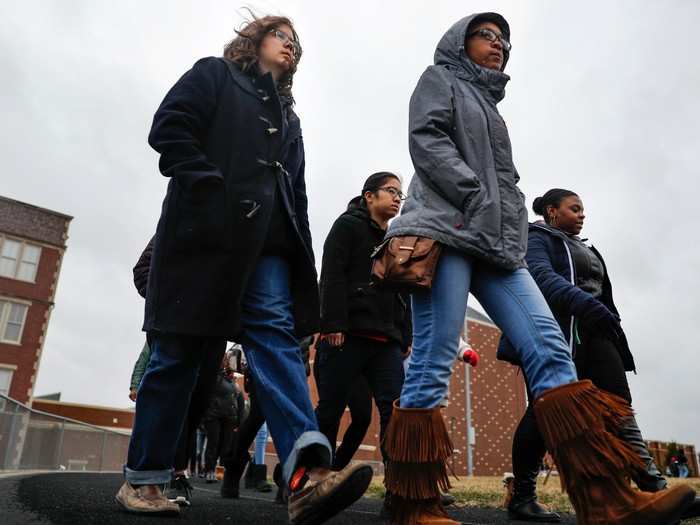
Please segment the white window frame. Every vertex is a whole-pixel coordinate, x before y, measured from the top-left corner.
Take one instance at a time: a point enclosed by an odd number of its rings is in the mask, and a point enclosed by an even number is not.
[[[23,333],[26,326],[26,322],[31,303],[26,301],[22,301],[6,297],[0,296],[0,302],[25,306],[24,314],[22,318],[18,341],[8,340],[4,339],[4,335],[6,330],[10,311],[11,307],[4,307],[0,308],[0,343],[10,345],[21,346],[22,344]]]
[[[1,254],[5,239],[20,243],[20,247],[18,257],[15,262],[15,268],[12,276],[8,276],[0,275],[0,278],[6,278],[16,280],[23,282],[36,283],[36,278],[37,276],[42,253],[42,246],[22,240],[23,239],[2,235],[0,235],[0,252]],[[22,279],[18,277],[20,267],[23,261],[25,250],[27,246],[30,246],[38,249],[39,253],[34,274],[32,280]]]
[[[9,381],[8,385],[7,390],[4,395],[9,396],[10,391],[12,384],[14,373],[18,366],[0,363],[0,371],[5,371],[9,372]]]

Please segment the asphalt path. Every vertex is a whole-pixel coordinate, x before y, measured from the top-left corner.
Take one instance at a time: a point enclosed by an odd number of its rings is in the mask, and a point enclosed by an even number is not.
[[[274,504],[274,493],[264,493],[242,490],[240,499],[233,500],[220,498],[218,484],[207,484],[197,479],[193,480],[195,487],[191,507],[184,510],[179,518],[169,518],[133,515],[122,511],[113,499],[123,480],[120,474],[74,473],[59,473],[37,474],[0,478],[0,525],[84,525],[88,524],[109,525],[159,525],[180,524],[217,525],[222,524],[287,525],[286,506]],[[382,501],[375,499],[363,498],[327,523],[331,525],[348,525],[352,524],[377,525],[385,523],[378,517]],[[527,523],[508,520],[504,511],[496,509],[451,508],[450,513],[453,518],[469,525],[512,524]],[[575,517],[567,516],[562,523],[566,525],[575,525]]]

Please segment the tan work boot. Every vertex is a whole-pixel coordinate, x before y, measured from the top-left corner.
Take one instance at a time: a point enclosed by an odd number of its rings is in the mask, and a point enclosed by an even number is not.
[[[324,470],[320,475],[312,471],[308,473],[300,469],[295,474],[291,486],[296,489],[289,495],[288,504],[289,521],[290,525],[316,525],[324,522],[343,510],[361,497],[367,489],[372,479],[373,471],[369,464],[359,463],[347,467],[340,471]]]
[[[644,470],[646,465],[629,445],[617,437],[620,425],[633,414],[631,408],[623,399],[596,388],[589,380],[572,383],[548,390],[535,401],[534,409],[540,431],[550,452],[556,461],[561,481],[576,511],[578,525],[667,525],[678,520],[695,499],[695,492],[691,487],[683,486],[655,493],[649,493],[633,490],[628,480],[629,475]]]
[[[446,461],[452,453],[453,447],[446,429],[439,407],[431,409],[402,408],[395,402],[390,420],[382,446],[387,455],[385,482],[386,490],[391,493],[391,502],[388,507],[391,515],[391,523],[397,525],[459,525],[459,522],[452,520],[445,511],[441,501],[442,493],[448,491],[450,486],[446,465]]]
[[[114,499],[127,511],[134,513],[157,515],[179,515],[180,509],[177,504],[168,500],[158,485],[144,485],[135,487],[125,481]]]

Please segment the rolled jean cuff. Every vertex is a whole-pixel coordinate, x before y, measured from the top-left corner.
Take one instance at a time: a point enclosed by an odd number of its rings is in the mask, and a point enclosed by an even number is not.
[[[124,476],[127,482],[132,485],[156,485],[169,483],[172,479],[173,469],[159,470],[141,471],[131,470],[125,465],[123,470],[124,472]]]
[[[332,449],[327,439],[324,434],[318,431],[306,431],[296,440],[283,467],[283,473],[285,481],[288,485],[294,472],[298,466],[297,463],[302,452],[304,452],[304,459],[308,460],[310,456],[316,455],[317,461],[313,463],[314,467],[330,468],[332,459]],[[313,449],[313,451],[306,449]]]

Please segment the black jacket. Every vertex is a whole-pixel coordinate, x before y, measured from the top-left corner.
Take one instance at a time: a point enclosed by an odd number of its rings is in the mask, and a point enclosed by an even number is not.
[[[559,230],[542,223],[534,223],[529,226],[528,250],[526,258],[529,270],[547,302],[565,337],[569,343],[572,355],[576,354],[578,343],[574,328],[580,325],[580,330],[586,331],[590,320],[599,317],[601,309],[606,309],[620,317],[613,299],[612,286],[602,256],[595,248],[591,247],[591,251],[599,258],[605,271],[601,298],[597,299],[577,286],[576,281],[577,268],[568,247],[566,235]],[[615,342],[626,371],[634,371],[636,366],[625,335],[623,331]],[[500,359],[517,363],[517,358],[512,347],[506,338],[502,337],[497,356]]]
[[[321,295],[321,333],[379,334],[399,342],[404,349],[411,344],[410,306],[408,297],[395,292],[379,290],[370,285],[371,263],[370,255],[383,240],[385,233],[371,218],[367,210],[359,204],[359,197],[349,203],[347,210],[334,223],[324,245],[320,287]]]
[[[204,420],[211,419],[226,419],[235,427],[239,426],[242,422],[244,417],[245,405],[243,394],[233,381],[222,372],[217,375],[212,391],[208,407],[203,418]]]
[[[299,120],[289,105],[283,106],[271,76],[248,75],[222,58],[209,57],[198,61],[169,91],[155,115],[148,142],[160,155],[160,171],[170,179],[154,241],[146,299],[144,330],[222,337],[235,341],[241,330],[240,316],[241,301],[249,279],[266,244],[275,206],[281,204],[294,236],[293,256],[289,257],[296,333],[301,336],[318,331],[318,288],[307,212],[304,149]]]

